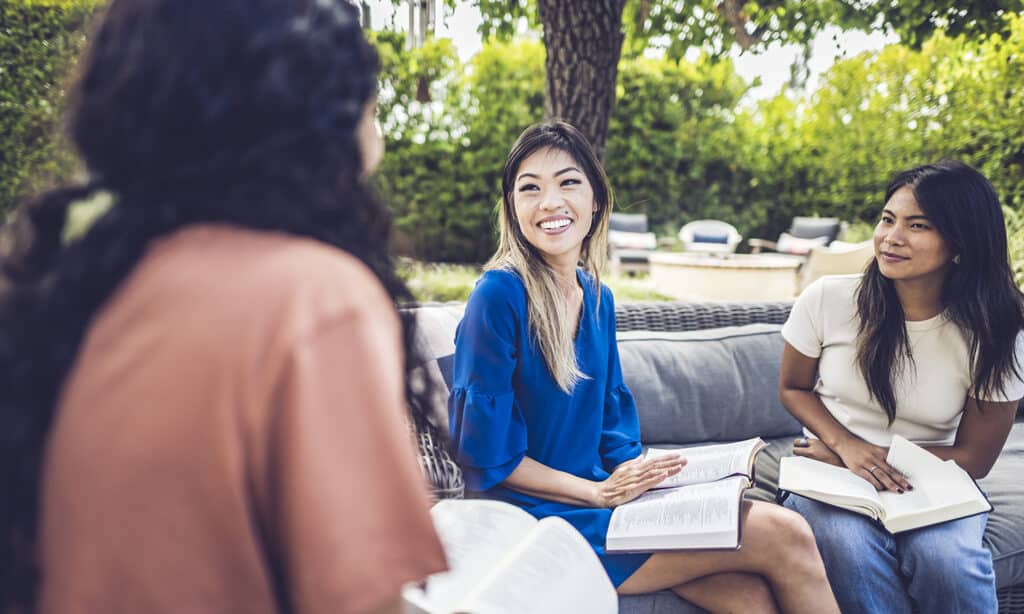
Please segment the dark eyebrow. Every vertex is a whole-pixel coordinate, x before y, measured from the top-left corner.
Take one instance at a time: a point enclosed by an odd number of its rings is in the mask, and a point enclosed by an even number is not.
[[[557,177],[568,172],[574,171],[582,174],[582,172],[577,168],[573,166],[570,166],[555,172],[553,176]],[[538,175],[531,173],[522,173],[517,177],[516,181],[520,180],[527,177],[539,179]]]
[[[920,220],[929,221],[928,217],[924,215],[914,215],[908,216],[903,219],[909,220],[916,221]],[[883,209],[883,213],[887,214],[892,217],[899,217],[889,209]]]

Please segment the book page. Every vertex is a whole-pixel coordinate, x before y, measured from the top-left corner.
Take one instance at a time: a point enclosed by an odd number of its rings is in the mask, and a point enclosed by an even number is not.
[[[748,475],[751,458],[755,450],[763,447],[764,443],[759,437],[738,442],[678,449],[648,448],[645,459],[652,459],[671,454],[681,454],[688,462],[677,475],[669,477],[654,488],[665,488],[713,481],[734,475]]]
[[[928,451],[900,436],[894,436],[887,459],[888,463],[905,475],[914,488],[902,494],[885,491],[879,492],[879,497],[885,507],[887,519],[892,520],[903,516],[938,510],[959,505],[968,502],[977,502],[979,509],[988,506],[983,495],[968,474],[953,461],[944,461]]]
[[[567,521],[557,517],[549,517],[540,521],[526,538],[508,555],[500,567],[495,567],[481,583],[459,606],[459,610],[476,614],[561,614],[567,612],[584,612],[598,614],[615,614],[618,610],[618,596],[592,547]]]
[[[730,479],[678,488],[650,491],[633,501],[618,507],[613,512],[608,531],[608,539],[631,537],[648,537],[724,531],[733,529],[738,523],[738,509],[736,493],[745,485],[746,479],[741,476]]]
[[[845,468],[804,457],[791,456],[782,458],[780,464],[779,488],[793,493],[878,518],[883,515],[882,506],[879,495],[874,486]]]
[[[457,607],[459,600],[478,586],[485,577],[506,555],[516,547],[537,524],[537,520],[520,508],[504,502],[477,499],[473,500],[442,500],[432,507],[431,514],[434,525],[444,547],[450,570],[428,577],[425,589],[410,585],[403,590],[403,596],[408,603],[425,612],[451,612]]]

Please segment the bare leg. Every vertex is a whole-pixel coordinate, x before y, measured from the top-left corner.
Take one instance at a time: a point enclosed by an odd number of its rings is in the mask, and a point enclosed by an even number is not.
[[[750,614],[778,614],[779,611],[774,599],[771,588],[763,576],[741,572],[726,572],[703,577],[672,588],[674,592],[694,604],[715,614],[739,613]]]
[[[822,614],[839,612],[810,528],[801,516],[776,504],[744,501],[740,519],[743,524],[743,547],[737,551],[674,551],[655,554],[618,588],[620,594],[636,594],[680,587],[697,579],[725,572],[742,572],[759,575],[766,580],[781,610],[790,613]]]

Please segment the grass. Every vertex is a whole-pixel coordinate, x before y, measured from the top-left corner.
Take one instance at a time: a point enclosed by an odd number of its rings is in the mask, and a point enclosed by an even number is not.
[[[475,266],[438,263],[427,263],[405,259],[399,262],[399,275],[406,281],[417,302],[446,301],[466,301],[480,275],[480,268]],[[636,301],[663,301],[672,299],[655,291],[647,275],[638,275],[634,277],[618,275],[604,275],[602,280],[612,291],[617,302]]]

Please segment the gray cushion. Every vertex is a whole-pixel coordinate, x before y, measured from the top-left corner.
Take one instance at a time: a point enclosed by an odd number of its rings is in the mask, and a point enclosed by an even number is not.
[[[682,332],[631,331],[618,333],[619,349],[624,378],[637,403],[643,443],[680,444],[719,441],[733,441],[758,436],[766,438],[794,434],[800,431],[799,423],[779,404],[777,391],[779,367],[784,343],[780,334],[781,326],[774,324],[753,324],[744,326]]]
[[[619,596],[619,614],[704,614],[705,610],[685,600],[668,590],[658,592],[636,595]]]
[[[794,217],[788,233],[794,237],[808,239],[824,236],[828,237],[827,244],[836,239],[841,227],[841,222],[836,218]]]
[[[627,232],[646,233],[648,230],[648,222],[646,214],[635,214],[614,212],[610,214],[609,225],[609,229],[619,231]]]
[[[978,482],[988,495],[993,507],[984,537],[985,545],[992,550],[997,584],[1000,588],[1024,582],[1024,478],[1024,421],[1017,419],[1006,444],[989,475]]]
[[[410,309],[415,314],[415,334],[413,341],[414,368],[411,374],[411,380],[414,388],[427,381],[431,387],[432,411],[432,422],[445,433],[448,429],[447,402],[451,381],[455,331],[464,311],[465,303],[437,303],[421,305]]]

